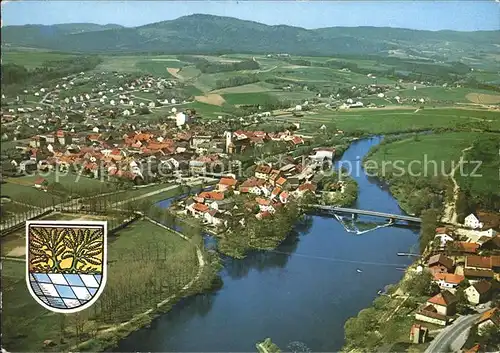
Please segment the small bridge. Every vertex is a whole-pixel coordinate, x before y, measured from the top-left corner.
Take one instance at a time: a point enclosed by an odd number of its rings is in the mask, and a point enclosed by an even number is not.
[[[310,207],[320,210],[327,211],[333,213],[346,213],[354,215],[365,215],[370,216],[381,217],[392,220],[399,220],[418,223],[421,223],[422,221],[420,218],[416,217],[394,214],[386,213],[374,211],[340,207],[319,205],[307,205]]]

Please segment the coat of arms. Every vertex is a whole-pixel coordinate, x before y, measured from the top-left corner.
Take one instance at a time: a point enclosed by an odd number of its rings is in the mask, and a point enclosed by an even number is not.
[[[87,308],[95,302],[103,291],[106,281],[106,239],[107,231],[106,222],[88,221],[28,221],[26,225],[27,253],[27,283],[29,291],[37,302],[49,310],[62,313],[70,313],[79,311]]]

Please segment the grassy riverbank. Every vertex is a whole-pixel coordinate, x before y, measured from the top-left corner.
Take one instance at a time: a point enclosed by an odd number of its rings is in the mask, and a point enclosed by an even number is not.
[[[109,238],[108,270],[109,274],[105,290],[99,299],[92,307],[77,314],[66,315],[49,312],[36,303],[26,289],[25,274],[25,266],[23,262],[4,261],[2,271],[3,293],[3,318],[2,322],[3,346],[10,351],[39,351],[45,349],[61,351],[70,350],[78,344],[85,342],[77,349],[91,351],[99,351],[117,343],[120,338],[149,323],[156,314],[165,311],[181,297],[201,292],[211,287],[217,271],[213,269],[211,259],[206,258],[208,266],[198,276],[198,280],[185,290],[185,286],[197,276],[199,269],[196,246],[193,241],[187,241],[167,230],[145,220],[140,220]],[[134,316],[149,310],[148,314],[139,316],[137,320],[120,326]],[[165,306],[157,309],[157,304],[167,298],[172,298]]]
[[[407,213],[419,215],[425,210],[431,208],[442,208],[443,204],[453,198],[453,184],[450,176],[455,175],[460,186],[466,191],[468,196],[474,199],[473,203],[489,208],[495,209],[500,201],[494,194],[500,185],[497,179],[498,169],[498,158],[492,157],[487,161],[488,154],[478,153],[485,140],[491,141],[487,150],[496,151],[495,144],[500,146],[500,135],[495,133],[477,132],[448,132],[439,134],[406,136],[402,138],[387,138],[378,145],[372,148],[363,160],[364,168],[368,175],[376,177],[388,184],[391,192],[401,206]],[[459,175],[459,162],[464,152],[472,146],[479,146],[473,150],[464,156],[464,176]],[[481,174],[483,178],[473,178],[472,173],[475,168],[472,161],[480,161],[481,165],[475,174]]]

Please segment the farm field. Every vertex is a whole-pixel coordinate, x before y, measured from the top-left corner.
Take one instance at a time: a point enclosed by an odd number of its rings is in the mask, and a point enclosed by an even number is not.
[[[484,103],[489,104],[500,102],[500,94],[495,94],[495,92],[468,88],[455,88],[433,87],[426,87],[424,88],[417,88],[416,90],[408,89],[386,93],[387,97],[392,97],[399,96],[402,98],[423,98],[431,102],[440,102],[444,101],[449,102],[466,102],[481,103],[474,100],[479,96],[481,99],[481,95],[486,95]],[[486,98],[491,101],[488,103]]]
[[[29,187],[33,189],[34,181],[41,177],[45,179],[49,182],[49,186],[54,183],[58,183],[63,187],[59,190],[65,193],[78,194],[78,190],[92,194],[114,191],[116,188],[112,182],[105,182],[98,179],[90,178],[72,173],[55,175],[57,174],[52,172],[48,174],[46,173],[40,175],[26,176],[8,179],[6,191],[7,193],[10,189],[11,184],[16,184],[25,187]],[[34,191],[38,192],[40,191],[36,190]]]
[[[142,196],[142,195],[169,187],[172,184],[158,184],[134,189],[130,189],[120,192],[109,195],[107,195],[100,197],[99,196],[93,199],[97,202],[101,199],[107,200],[108,202],[113,203],[122,201],[128,199]]]
[[[393,168],[393,164],[387,164],[382,168],[384,162],[392,162],[399,161],[407,173],[410,167],[412,173],[423,173],[428,172],[430,176],[437,174],[441,175],[445,173],[450,173],[453,162],[458,162],[462,153],[463,149],[469,147],[478,137],[486,135],[483,133],[457,132],[439,134],[423,135],[402,140],[391,143],[380,145],[376,152],[370,155],[369,160],[371,164],[379,166],[378,170],[385,169],[389,173]],[[432,160],[437,163],[437,167],[434,167]],[[409,165],[413,161],[417,161],[421,163],[416,163]],[[426,161],[432,161],[428,163],[426,168]]]
[[[228,93],[222,94],[226,102],[233,105],[254,104],[254,105],[263,103],[270,99],[271,95],[271,92],[251,92],[247,93]]]
[[[159,243],[165,243],[166,247],[161,250],[166,250],[173,253],[186,246],[187,242],[178,236],[146,220],[139,220],[134,222],[108,239],[110,244],[108,254],[109,261],[125,260],[131,256],[137,249],[138,246],[148,250],[155,249]]]
[[[135,64],[136,67],[141,71],[155,76],[160,77],[168,78],[173,77],[168,71],[167,68],[170,67],[163,62],[162,61],[144,60],[145,61],[140,61]]]
[[[61,196],[53,194],[36,189],[31,185],[25,185],[8,182],[1,185],[1,192],[2,196],[7,196],[13,201],[31,204],[31,205],[39,207],[46,207],[55,204],[60,203],[63,199]]]
[[[177,105],[177,109],[190,108],[195,109],[197,113],[206,118],[216,118],[220,115],[227,115],[228,113],[224,111],[224,107],[216,105],[208,104],[201,102],[197,101],[193,103]]]
[[[470,124],[473,126],[478,123],[487,124],[493,129],[500,129],[500,117],[498,112],[490,111],[447,108],[439,109],[428,109],[418,110],[413,108],[411,109],[363,109],[347,111],[325,111],[321,113],[306,115],[302,117],[285,116],[272,118],[278,120],[284,120],[290,122],[299,122],[303,124],[311,124],[319,127],[323,124],[348,132],[357,131],[374,134],[401,132],[402,131],[413,131],[429,129],[454,127],[461,124]]]
[[[2,63],[4,64],[11,63],[24,66],[29,69],[33,69],[37,67],[41,67],[44,62],[49,61],[54,61],[67,59],[75,56],[74,54],[43,51],[10,51],[6,50],[2,52]]]
[[[213,89],[212,93],[227,94],[251,93],[272,91],[274,89],[274,85],[263,82],[258,82],[260,83],[255,83],[244,85],[214,90]]]

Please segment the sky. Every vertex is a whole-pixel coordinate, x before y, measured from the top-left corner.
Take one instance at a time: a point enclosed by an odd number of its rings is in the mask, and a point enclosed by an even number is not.
[[[173,19],[190,14],[199,13],[233,17],[260,22],[270,25],[283,24],[311,29],[324,27],[345,26],[351,27],[356,26],[394,27],[429,30],[441,30],[446,29],[463,31],[486,30],[500,30],[500,0],[478,0],[438,1],[424,0],[412,1],[408,0],[398,1],[393,0],[379,1],[374,0],[360,1],[320,1],[316,0],[302,1],[208,1],[100,1],[42,1],[26,0],[2,2],[2,21],[4,25],[77,23],[118,24],[129,27]]]

